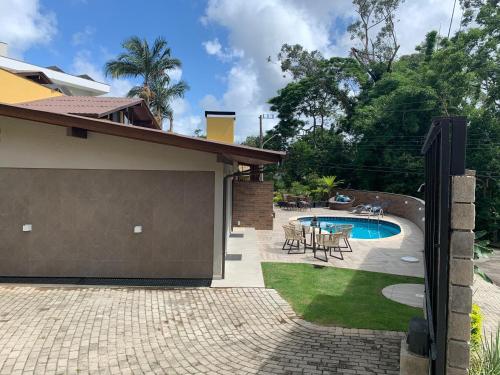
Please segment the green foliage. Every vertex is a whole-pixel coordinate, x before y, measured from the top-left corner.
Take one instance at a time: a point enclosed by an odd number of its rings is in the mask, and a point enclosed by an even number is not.
[[[414,195],[423,180],[423,160],[420,150],[434,116],[463,115],[468,121],[467,168],[477,170],[476,211],[476,229],[487,232],[483,240],[499,242],[500,236],[500,98],[500,8],[498,0],[474,0],[463,2],[465,9],[462,29],[450,38],[439,37],[437,31],[430,31],[414,53],[390,59],[399,46],[388,41],[394,32],[393,14],[400,1],[353,0],[359,15],[370,14],[369,18],[357,21],[350,27],[351,34],[362,43],[353,49],[352,58],[335,57],[327,59],[317,52],[308,52],[300,46],[284,46],[279,57],[284,74],[290,74],[293,80],[270,100],[273,110],[278,112],[279,124],[265,135],[270,138],[269,147],[287,151],[287,159],[278,172],[282,183],[289,188],[294,180],[303,182],[311,175],[334,175],[349,182],[349,187]],[[376,29],[366,31],[363,26],[378,22],[386,28],[378,38]],[[484,242],[478,242],[478,246],[484,246]],[[369,41],[367,50],[364,42]]]
[[[493,249],[489,247],[490,241],[486,239],[482,239],[487,235],[487,232],[483,230],[481,231],[475,232],[474,253],[474,259],[478,259],[484,257],[486,257],[493,252]]]
[[[473,347],[471,358],[471,365],[469,371],[471,375],[500,375],[500,329],[498,329],[495,335],[493,332],[489,338],[482,337],[480,345]]]
[[[292,195],[303,196],[309,196],[311,193],[308,186],[297,181],[294,181],[291,185],[291,187],[289,191]]]
[[[359,63],[369,74],[373,81],[380,79],[384,72],[390,72],[392,64],[400,47],[397,41],[395,30],[396,10],[401,2],[401,0],[352,0],[356,12],[360,17],[348,26],[348,31],[351,35],[351,39],[359,41],[357,46],[351,49],[351,53]]]
[[[262,267],[266,287],[276,289],[284,299],[290,303],[295,312],[305,320],[319,324],[346,327],[398,331],[405,331],[411,318],[415,316],[423,316],[422,308],[415,308],[395,302],[384,297],[381,291],[386,286],[402,283],[422,283],[424,279],[412,277],[332,267],[317,267],[311,264],[269,263],[263,262]]]
[[[470,315],[471,319],[471,336],[470,343],[473,348],[477,347],[481,343],[482,331],[482,326],[483,316],[480,308],[477,304],[473,304],[472,311]]]
[[[284,197],[282,192],[280,191],[275,191],[274,194],[273,199],[273,203],[276,203],[284,201]]]
[[[313,190],[324,200],[328,200],[329,198],[333,196],[335,189],[339,187],[344,182],[340,180],[337,180],[337,176],[324,176],[317,179],[316,182],[317,188]]]
[[[139,97],[145,100],[148,105],[159,121],[165,118],[169,119],[172,127],[173,112],[170,104],[172,99],[183,96],[185,91],[189,89],[188,85],[182,81],[172,85],[168,72],[174,69],[181,67],[181,61],[171,56],[171,50],[168,46],[167,42],[162,36],[155,39],[153,45],[150,45],[147,39],[141,39],[135,35],[122,42],[122,47],[125,51],[119,54],[116,59],[109,60],[105,65],[105,71],[106,75],[115,78],[127,77],[142,78],[142,85],[133,87],[128,94],[129,97]]]

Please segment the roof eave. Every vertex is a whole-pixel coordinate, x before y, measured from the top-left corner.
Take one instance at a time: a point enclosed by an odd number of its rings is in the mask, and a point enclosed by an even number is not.
[[[106,120],[89,118],[81,116],[42,111],[12,105],[0,104],[0,115],[15,118],[46,124],[59,126],[80,128],[103,134],[117,136],[188,149],[216,154],[227,154],[233,156],[236,161],[239,157],[243,160],[252,160],[259,164],[272,164],[281,162],[285,156],[285,152],[262,150],[249,147],[210,141],[204,139],[185,136],[173,133],[165,132],[160,130],[121,124]]]

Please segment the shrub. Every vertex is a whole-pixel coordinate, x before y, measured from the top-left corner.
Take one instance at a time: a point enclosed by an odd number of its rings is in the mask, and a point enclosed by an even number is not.
[[[299,182],[295,181],[296,182],[293,182],[290,189],[290,193],[293,195],[302,196],[309,196],[310,194],[309,188],[305,185]]]
[[[490,339],[482,338],[481,343],[472,349],[471,362],[469,374],[472,375],[496,375],[500,374],[500,329],[497,329],[496,335],[491,334]]]
[[[476,304],[473,304],[472,308],[471,317],[471,346],[474,348],[479,346],[481,342],[482,322],[483,318],[480,307]]]
[[[274,192],[273,203],[276,203],[284,201],[284,197],[282,192],[280,191],[276,191]]]

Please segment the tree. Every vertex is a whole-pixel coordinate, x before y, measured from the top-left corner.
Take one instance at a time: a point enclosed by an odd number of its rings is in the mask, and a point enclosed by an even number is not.
[[[182,81],[174,85],[170,85],[170,79],[168,72],[173,69],[181,67],[180,60],[171,56],[171,50],[168,46],[167,41],[162,37],[158,37],[151,47],[146,39],[141,39],[135,35],[123,41],[122,46],[126,51],[118,55],[118,57],[109,61],[105,64],[105,71],[106,75],[115,78],[125,77],[142,78],[142,85],[133,87],[129,92],[127,96],[132,97],[136,96],[144,99],[147,104],[151,108],[157,119],[161,120],[165,118],[169,118],[171,131],[173,123],[173,113],[169,103],[173,98],[182,97],[188,86]]]
[[[340,185],[344,183],[344,181],[340,180],[337,179],[337,176],[323,176],[319,178],[318,177],[317,183],[318,187],[316,190],[316,192],[322,195],[328,199],[332,197],[334,192]]]
[[[395,30],[395,13],[402,0],[353,0],[353,4],[358,15],[358,19],[348,27],[352,40],[357,39],[360,43],[360,47],[351,47],[351,54],[367,72],[374,82],[380,79],[384,72],[390,72],[400,46],[398,43]]]
[[[292,47],[284,45],[281,55],[284,72],[290,71],[293,76],[294,80],[278,92],[277,96],[268,100],[272,111],[278,112],[279,123],[273,131],[280,136],[276,141],[280,140],[283,145],[297,136],[311,132],[315,134],[317,129],[323,129],[335,127],[339,118],[343,115],[350,115],[353,109],[355,98],[350,94],[366,83],[359,66],[352,58],[338,58],[324,59],[319,53],[305,51],[298,45]],[[284,48],[287,52],[286,56],[283,52]]]
[[[158,121],[161,123],[163,119],[169,119],[169,131],[173,133],[173,110],[171,107],[171,101],[176,98],[182,98],[189,87],[184,81],[180,81],[172,85],[168,76],[163,76],[153,80],[151,87],[152,94],[150,106]]]

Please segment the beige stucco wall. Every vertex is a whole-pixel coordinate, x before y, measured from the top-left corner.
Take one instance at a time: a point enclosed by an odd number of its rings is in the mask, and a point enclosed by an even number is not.
[[[175,147],[134,140],[89,132],[87,140],[73,137],[66,136],[67,128],[56,126],[39,124],[27,121],[0,116],[0,167],[33,168],[94,169],[155,170],[204,171],[215,171],[214,232],[214,277],[221,275],[222,259],[222,210],[224,165],[218,162],[215,154],[183,149]]]

